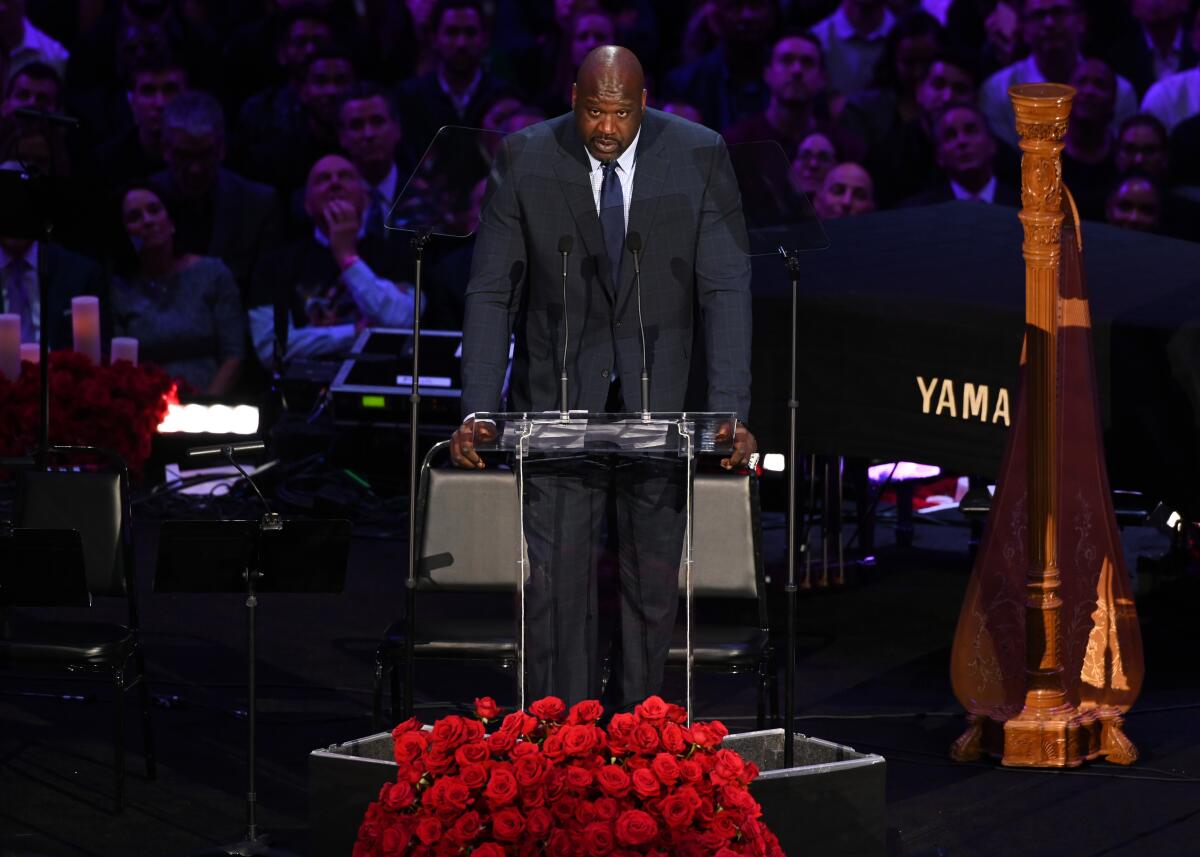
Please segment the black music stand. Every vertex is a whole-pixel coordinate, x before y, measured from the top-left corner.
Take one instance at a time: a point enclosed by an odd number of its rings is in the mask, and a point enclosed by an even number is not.
[[[352,522],[342,519],[286,520],[269,511],[259,520],[213,521],[209,520],[167,521],[162,525],[154,591],[174,593],[246,593],[247,636],[247,831],[244,840],[220,847],[218,855],[283,855],[288,853],[271,848],[256,826],[256,603],[260,593],[341,593],[344,587]]]

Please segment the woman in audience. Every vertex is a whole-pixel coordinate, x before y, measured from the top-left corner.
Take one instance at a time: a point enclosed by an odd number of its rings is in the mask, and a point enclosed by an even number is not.
[[[111,300],[115,334],[137,338],[141,360],[155,363],[199,392],[212,396],[227,395],[236,381],[245,349],[246,325],[235,278],[221,260],[179,252],[175,244],[173,219],[159,194],[146,185],[133,185],[120,196],[120,221],[125,235],[123,259],[112,282]]]
[[[802,140],[797,149],[792,165],[792,174],[797,187],[811,198],[821,187],[826,175],[839,159],[839,154],[833,141],[822,132],[812,132]]]
[[[1145,174],[1134,173],[1126,176],[1119,180],[1109,195],[1106,207],[1106,218],[1109,223],[1121,228],[1139,231],[1159,232],[1163,222],[1164,196],[1162,191],[1151,177]]]

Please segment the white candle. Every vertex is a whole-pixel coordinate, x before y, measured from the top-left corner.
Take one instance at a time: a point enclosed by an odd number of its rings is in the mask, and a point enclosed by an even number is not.
[[[85,295],[72,298],[71,306],[74,341],[74,350],[91,358],[94,363],[99,364],[101,349],[99,297]]]
[[[0,314],[0,374],[12,381],[16,380],[19,376],[20,370],[20,352],[21,318],[19,314]]]
[[[138,339],[129,337],[115,337],[111,340],[110,347],[110,364],[114,364],[120,360],[125,360],[137,367],[138,357]]]
[[[36,365],[40,363],[40,347],[38,343],[22,343],[20,346],[20,360],[23,362],[27,361]]]

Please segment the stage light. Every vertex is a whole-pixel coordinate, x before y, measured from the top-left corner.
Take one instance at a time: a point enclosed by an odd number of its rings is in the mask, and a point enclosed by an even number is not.
[[[217,434],[228,435],[251,435],[258,431],[260,415],[257,407],[246,405],[231,406],[219,404],[211,405],[170,403],[167,414],[158,428],[159,433]]]
[[[784,472],[786,468],[786,459],[784,455],[780,453],[765,453],[762,459],[762,466],[764,470],[772,472]]]
[[[868,468],[868,479],[873,482],[882,482],[889,479],[893,481],[900,481],[932,478],[940,475],[941,469],[936,466],[904,461],[893,463],[886,463],[874,465]]]

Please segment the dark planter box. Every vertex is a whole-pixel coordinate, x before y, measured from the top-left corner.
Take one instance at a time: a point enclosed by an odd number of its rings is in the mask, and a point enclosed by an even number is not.
[[[795,735],[795,767],[782,770],[783,730],[776,729],[728,736],[724,744],[758,766],[762,772],[750,789],[763,808],[764,818],[788,855],[824,855],[828,857],[881,857],[885,852],[884,792],[886,768],[885,759],[816,738]],[[367,804],[378,796],[381,785],[395,777],[391,735],[383,733],[310,753],[310,817],[312,852],[317,857],[350,855]]]

